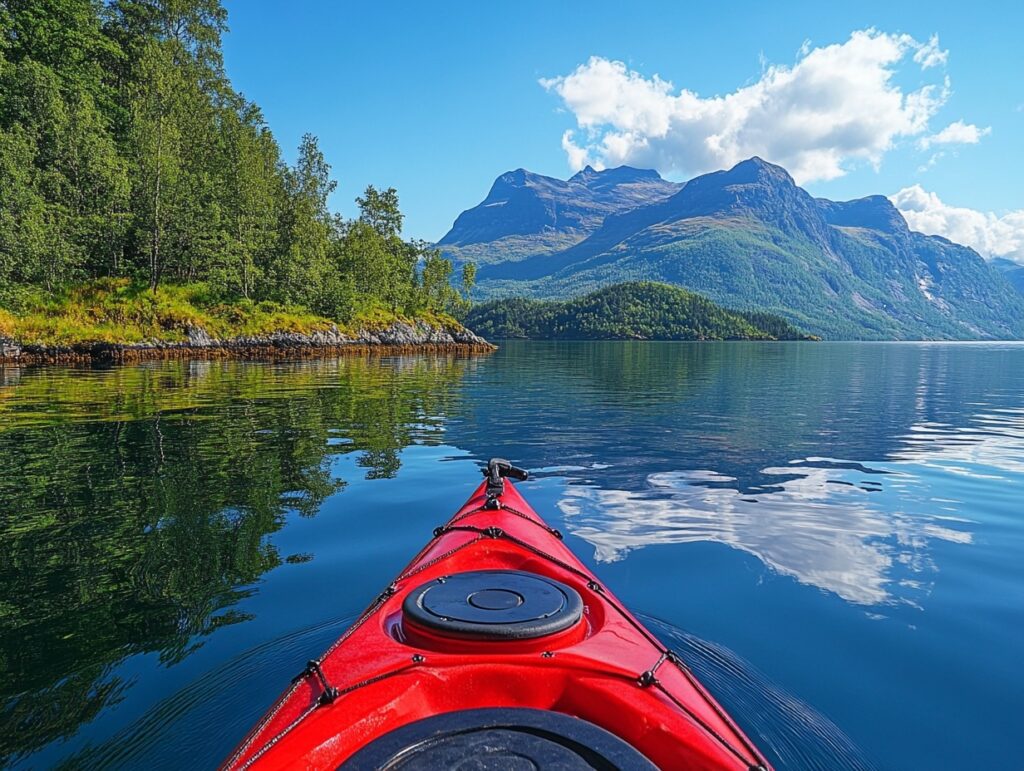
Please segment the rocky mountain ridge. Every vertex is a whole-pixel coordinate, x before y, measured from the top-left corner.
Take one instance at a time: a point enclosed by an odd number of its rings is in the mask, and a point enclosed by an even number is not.
[[[462,214],[439,246],[456,261],[477,261],[480,297],[521,295],[539,298],[562,298],[623,281],[662,281],[694,290],[727,307],[777,313],[802,329],[831,339],[963,339],[1024,337],[1024,296],[1014,290],[1003,273],[972,250],[943,238],[913,232],[887,197],[876,195],[842,203],[810,196],[783,168],[755,157],[726,170],[695,177],[666,196],[672,184],[633,169],[586,173],[592,177],[606,175],[600,207],[594,204],[593,182],[555,184],[538,175],[522,176],[524,187],[557,191],[562,208],[554,207],[543,222],[517,214],[519,198],[504,194],[498,182],[486,202]],[[516,232],[483,241],[484,236],[500,232],[499,223],[517,223]],[[558,216],[584,188],[573,218]],[[649,186],[638,204],[635,185]],[[503,200],[497,216],[488,203]],[[626,182],[612,182],[615,174],[624,175]]]

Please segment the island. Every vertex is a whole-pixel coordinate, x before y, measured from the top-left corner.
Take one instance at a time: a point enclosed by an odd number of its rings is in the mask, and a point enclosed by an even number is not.
[[[696,293],[663,283],[639,281],[619,283],[566,301],[544,301],[518,297],[494,300],[472,307],[466,318],[467,325],[491,339],[664,340],[818,340],[816,336],[804,334],[780,316],[760,311],[729,310]]]

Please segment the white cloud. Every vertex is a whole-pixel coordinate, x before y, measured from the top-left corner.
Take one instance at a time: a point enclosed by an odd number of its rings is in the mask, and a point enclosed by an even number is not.
[[[933,34],[926,43],[920,46],[913,56],[913,60],[920,65],[922,69],[926,69],[936,66],[945,65],[948,57],[948,50],[944,50],[940,49],[937,34]]]
[[[973,124],[967,124],[962,120],[957,120],[935,134],[924,137],[919,140],[918,144],[921,149],[926,149],[937,144],[977,144],[982,137],[991,133],[991,127],[980,128]]]
[[[785,166],[799,182],[836,178],[845,174],[850,164],[864,161],[876,166],[900,138],[928,134],[928,122],[949,97],[949,78],[942,77],[913,91],[905,91],[893,80],[909,54],[923,70],[941,64],[946,58],[935,37],[923,44],[906,35],[893,35],[871,29],[854,32],[846,42],[819,47],[802,46],[794,66],[773,65],[765,68],[759,80],[722,96],[704,97],[655,75],[648,77],[627,68],[624,63],[594,56],[567,75],[539,81],[545,88],[557,94],[576,118],[578,129],[563,136],[563,145],[574,170],[587,162],[609,166],[627,163],[661,170],[666,173],[696,174],[728,166],[755,154]]]
[[[935,193],[926,191],[920,185],[916,184],[894,194],[891,199],[906,219],[912,229],[928,234],[941,235],[955,242],[970,246],[987,258],[1004,257],[1024,264],[1024,210],[1016,210],[1000,216],[992,212],[985,212],[946,204]]]

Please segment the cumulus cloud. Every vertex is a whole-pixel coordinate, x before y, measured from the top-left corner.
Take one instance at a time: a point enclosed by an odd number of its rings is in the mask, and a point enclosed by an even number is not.
[[[564,134],[562,144],[574,170],[589,163],[599,167],[625,163],[685,174],[701,173],[728,166],[755,154],[785,166],[799,182],[840,178],[853,163],[865,162],[878,167],[884,155],[902,138],[928,135],[930,120],[950,96],[949,78],[942,76],[909,92],[896,83],[896,74],[910,57],[922,71],[945,63],[946,55],[935,36],[924,44],[905,34],[895,35],[871,29],[854,32],[846,42],[814,48],[805,43],[794,65],[766,65],[758,81],[722,96],[703,97],[656,75],[648,77],[628,68],[624,63],[594,56],[567,75],[541,80],[541,86],[558,95],[577,120],[577,129]]]
[[[920,139],[918,145],[922,150],[938,144],[977,144],[981,138],[991,133],[991,127],[980,128],[973,124],[968,124],[961,120],[957,120],[938,132]]]
[[[916,184],[894,194],[891,199],[906,219],[912,229],[928,234],[941,235],[955,242],[970,246],[986,258],[1005,257],[1024,265],[1024,210],[1017,210],[1001,215],[946,204],[935,193],[927,191]]]

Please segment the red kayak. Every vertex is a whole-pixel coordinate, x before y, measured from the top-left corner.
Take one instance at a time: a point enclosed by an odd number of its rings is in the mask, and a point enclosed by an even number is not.
[[[769,770],[769,764],[675,653],[663,646],[561,542],[561,533],[545,524],[506,478],[525,479],[527,473],[498,458],[488,464],[487,480],[363,614],[320,658],[311,662],[226,761],[224,768],[439,769],[686,769]]]

